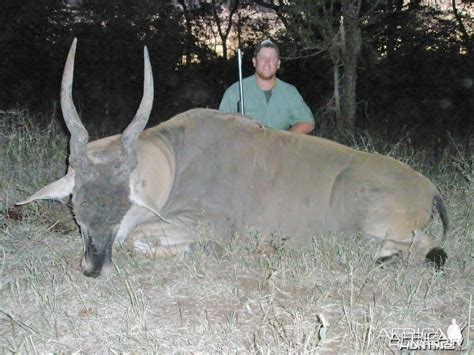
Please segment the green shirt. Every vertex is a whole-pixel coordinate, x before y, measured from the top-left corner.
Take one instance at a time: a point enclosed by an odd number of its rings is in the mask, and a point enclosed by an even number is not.
[[[276,79],[276,84],[272,91],[271,97],[267,103],[264,91],[258,86],[255,75],[243,79],[244,101],[245,106],[244,108],[246,116],[260,123],[264,126],[282,130],[287,130],[292,126],[300,122],[314,123],[314,119],[311,111],[295,87],[281,80]],[[239,91],[239,83],[236,82],[226,90],[219,107],[220,111],[228,113],[238,113],[240,96]]]

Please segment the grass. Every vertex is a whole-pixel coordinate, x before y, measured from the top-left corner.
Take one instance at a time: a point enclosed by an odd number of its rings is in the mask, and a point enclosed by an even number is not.
[[[114,256],[116,272],[98,279],[85,278],[78,267],[83,245],[67,206],[52,202],[36,202],[20,208],[12,208],[15,202],[64,174],[67,145],[67,139],[60,126],[53,121],[48,127],[34,127],[26,114],[5,117],[5,126],[1,133],[0,192],[0,352],[152,352],[169,353],[224,352],[277,353],[391,352],[386,339],[379,336],[382,330],[404,327],[446,329],[452,318],[464,324],[472,322],[473,266],[473,173],[464,155],[453,144],[437,165],[430,164],[426,151],[412,149],[404,143],[385,152],[408,163],[431,178],[443,191],[452,226],[444,246],[449,256],[445,271],[441,273],[410,260],[379,267],[373,262],[374,242],[358,235],[316,235],[312,244],[303,249],[288,249],[276,245],[270,247],[256,229],[217,250],[204,243],[197,246],[191,254],[156,260],[137,255],[125,248],[116,248]],[[440,224],[437,218],[427,229],[431,235],[440,236]],[[472,351],[472,329],[466,328],[464,347]],[[358,143],[359,148],[371,151],[377,145],[362,138]]]

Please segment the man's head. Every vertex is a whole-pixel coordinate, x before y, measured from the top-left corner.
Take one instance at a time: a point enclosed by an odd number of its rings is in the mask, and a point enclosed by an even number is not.
[[[273,79],[276,75],[276,73],[280,66],[280,62],[279,49],[277,45],[272,41],[267,39],[258,44],[254,52],[253,63],[255,70],[256,75],[262,79],[267,80]]]
[[[272,48],[276,52],[278,59],[280,55],[279,47],[272,41],[268,39],[265,39],[256,46],[254,50],[254,56],[253,56],[255,59],[263,48]]]

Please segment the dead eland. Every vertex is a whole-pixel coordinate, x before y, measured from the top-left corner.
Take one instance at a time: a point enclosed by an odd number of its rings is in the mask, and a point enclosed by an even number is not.
[[[439,191],[429,179],[399,161],[385,156],[358,151],[325,139],[288,133],[264,128],[248,119],[207,109],[196,109],[181,114],[155,127],[144,130],[152,109],[154,92],[152,73],[148,52],[144,48],[144,93],[136,115],[122,134],[108,137],[88,143],[88,132],[82,124],[72,99],[72,89],[76,40],[74,40],[65,65],[61,88],[61,107],[66,124],[71,134],[68,172],[65,176],[43,188],[18,204],[23,204],[42,199],[62,199],[71,196],[75,218],[80,228],[85,250],[81,265],[85,275],[94,277],[112,271],[112,248],[115,241],[133,240],[133,247],[141,252],[159,254],[185,247],[199,239],[196,227],[204,217],[221,240],[229,239],[236,233],[244,233],[248,227],[258,227],[263,234],[278,233],[286,237],[289,244],[309,245],[313,237],[325,232],[355,231],[378,238],[382,241],[375,254],[375,259],[384,260],[398,254],[407,255],[413,246],[418,247],[428,259],[441,267],[447,258],[445,252],[420,230],[432,217],[434,205],[442,220],[444,237],[448,224],[447,214]],[[154,238],[140,239],[145,234]]]

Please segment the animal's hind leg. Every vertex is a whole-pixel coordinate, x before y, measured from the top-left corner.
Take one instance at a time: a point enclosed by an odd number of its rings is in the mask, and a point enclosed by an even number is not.
[[[150,223],[141,225],[136,228],[128,238],[134,250],[151,257],[162,257],[171,256],[190,251],[190,244],[197,241],[197,236],[192,230],[185,227],[175,225],[162,222],[158,222],[156,223]]]
[[[376,253],[375,258],[376,259],[378,263],[387,262],[385,261],[389,260],[395,256],[402,256],[403,254],[399,244],[401,244],[394,241],[386,239],[381,244]]]
[[[446,258],[446,254],[429,238],[419,229],[430,220],[430,210],[417,208],[409,209],[399,207],[405,205],[404,201],[398,201],[395,197],[391,200],[386,198],[383,204],[378,203],[371,205],[371,207],[365,214],[361,227],[362,232],[381,239],[381,245],[377,251],[375,257],[379,261],[385,261],[396,255],[406,258],[417,258],[420,254],[441,267]]]
[[[382,239],[382,242],[375,255],[375,259],[380,262],[383,262],[395,256],[399,256],[406,257],[408,254],[410,246],[413,242],[413,236],[410,230],[407,226],[388,222],[386,216],[382,216],[373,214],[370,216],[375,218],[367,219],[365,224],[361,230],[367,235]]]
[[[431,240],[424,232],[420,231],[416,231],[417,235],[415,237],[416,242],[419,246],[419,248],[425,257],[425,261],[430,264],[433,264],[437,268],[442,268],[446,262],[447,256],[446,252],[438,245]]]
[[[438,246],[422,231],[412,231],[404,240],[396,240],[388,238],[385,239],[377,252],[376,257],[377,260],[382,262],[390,258],[395,255],[400,255],[404,258],[421,255],[425,256],[426,261],[432,263],[437,267],[442,267],[447,259],[447,256],[443,249]]]

